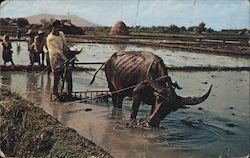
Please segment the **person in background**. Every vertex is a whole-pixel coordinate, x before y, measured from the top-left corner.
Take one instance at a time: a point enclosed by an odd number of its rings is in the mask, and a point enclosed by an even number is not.
[[[19,41],[21,40],[21,29],[18,27],[17,26],[16,33],[16,40]],[[16,42],[17,52],[17,54],[19,54],[21,50],[20,42]]]
[[[2,47],[3,47],[2,57],[4,62],[4,64],[5,66],[7,62],[11,62],[12,65],[14,65],[14,63],[12,57],[13,52],[12,49],[11,42],[9,41],[9,37],[6,33],[3,37]]]
[[[68,96],[71,96],[72,90],[72,76],[67,73],[69,73],[66,68],[65,70],[65,64],[67,61],[67,59],[64,54],[64,51],[68,51],[69,49],[66,44],[66,40],[63,32],[59,31],[60,30],[60,26],[61,24],[59,20],[55,20],[52,24],[52,29],[51,33],[47,36],[47,41],[46,39],[50,62],[52,73],[53,71],[54,78],[52,98],[52,100],[60,100],[59,92],[58,91],[58,87],[59,81],[60,79],[64,80],[65,79],[67,83]]]
[[[39,64],[40,66],[40,64],[44,65],[44,62],[45,54],[43,49],[45,45],[44,31],[43,30],[39,30],[38,33],[38,35],[34,37],[33,48],[34,46],[34,52],[33,63],[36,62],[40,63]],[[40,62],[40,53],[42,57],[42,62]]]
[[[21,39],[21,29],[18,27],[16,30],[16,39],[19,40]]]
[[[30,65],[31,65],[35,64],[33,63],[34,53],[34,48],[33,41],[34,43],[35,32],[31,29],[30,28],[26,34],[27,36],[28,34],[28,37],[26,41],[27,41],[28,48],[30,61]]]

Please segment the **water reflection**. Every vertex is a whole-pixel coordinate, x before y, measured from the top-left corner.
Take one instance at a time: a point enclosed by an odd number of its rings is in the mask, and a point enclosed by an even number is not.
[[[35,74],[37,73],[27,73],[26,75],[27,79],[26,82],[27,80],[26,87],[26,91],[28,92],[36,90],[37,88],[39,76],[37,75]]]
[[[37,88],[42,89],[44,88],[44,75],[42,75],[40,76],[41,80],[40,78],[41,82],[40,80],[40,86]]]
[[[32,100],[32,102],[37,103],[41,103],[43,99],[44,95],[43,97],[42,89],[40,89],[44,87],[39,87],[43,85],[43,82],[42,80],[40,80],[41,82],[39,84],[39,80],[40,77],[34,73],[27,73],[27,77],[26,90],[28,95],[27,96],[29,100]]]
[[[12,80],[11,73],[6,73],[8,74],[5,74],[1,76],[1,80],[3,85],[8,85],[6,86],[12,85]]]
[[[112,108],[111,117],[111,119],[114,119],[123,120],[124,116],[123,115],[123,111],[120,109],[116,108]]]
[[[21,49],[20,42],[17,42],[16,45],[16,49],[17,55],[19,55],[21,51]]]
[[[47,75],[47,79],[46,90],[51,90],[52,85],[51,84],[51,79],[50,75]]]

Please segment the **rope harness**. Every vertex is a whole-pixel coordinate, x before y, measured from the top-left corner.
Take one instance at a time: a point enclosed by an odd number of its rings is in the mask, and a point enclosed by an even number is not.
[[[109,97],[113,94],[119,93],[124,91],[129,90],[136,87],[140,85],[147,84],[149,84],[156,81],[159,81],[165,78],[165,77],[169,77],[166,75],[162,76],[158,78],[154,79],[156,80],[149,80],[147,79],[135,85],[131,86],[121,89],[111,92],[107,93],[109,94],[98,95],[98,97],[91,98],[85,99],[83,99],[79,102],[83,102],[89,100],[94,100],[106,97]]]

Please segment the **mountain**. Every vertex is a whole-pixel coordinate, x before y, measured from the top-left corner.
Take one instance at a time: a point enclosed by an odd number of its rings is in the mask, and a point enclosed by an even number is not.
[[[36,15],[25,17],[29,22],[31,24],[39,24],[41,23],[41,19],[47,19],[49,21],[51,18],[56,19],[62,20],[63,19],[71,20],[71,23],[77,26],[84,27],[97,27],[98,25],[89,21],[79,17],[75,15],[60,15],[44,14],[38,14]]]

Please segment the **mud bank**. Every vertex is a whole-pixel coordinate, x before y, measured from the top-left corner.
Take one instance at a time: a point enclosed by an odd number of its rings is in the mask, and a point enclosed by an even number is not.
[[[70,158],[81,157],[93,157],[108,158],[113,157],[108,153],[103,150],[103,149],[96,145],[92,142],[81,136],[73,129],[65,127],[57,120],[52,116],[47,114],[42,108],[36,107],[31,103],[17,95],[12,93],[8,90],[1,88],[0,91],[0,127],[1,131],[0,140],[1,150],[5,155],[7,157],[66,157]]]

